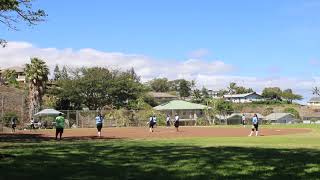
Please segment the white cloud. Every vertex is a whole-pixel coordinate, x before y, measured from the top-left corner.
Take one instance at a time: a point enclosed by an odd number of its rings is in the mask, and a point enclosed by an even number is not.
[[[311,59],[309,62],[309,64],[313,66],[317,66],[320,65],[320,61],[316,59]]]
[[[74,50],[69,48],[64,49],[50,48],[40,48],[26,42],[9,42],[7,47],[0,50],[0,62],[2,67],[7,67],[25,64],[29,62],[31,57],[38,57],[44,59],[51,69],[57,64],[61,65],[65,65],[73,67],[90,66],[97,66],[114,68],[119,69],[127,69],[134,67],[138,74],[145,80],[157,77],[167,77],[171,79],[178,78],[178,77],[191,78],[199,74],[219,74],[228,72],[232,70],[232,66],[220,61],[207,62],[196,59],[192,59],[184,61],[158,61],[142,55],[131,54],[127,54],[116,52],[107,52],[99,51],[94,49],[86,48],[78,50]]]
[[[209,50],[204,48],[199,48],[201,49],[197,49],[195,50],[190,52],[189,55],[191,58],[202,58],[210,54],[210,51]]]
[[[288,77],[277,77],[263,78],[251,77],[241,76],[215,75],[198,75],[197,78],[198,82],[205,85],[212,87],[216,87],[217,89],[226,87],[231,82],[235,82],[239,85],[247,87],[250,87],[260,92],[263,88],[268,87],[279,87],[283,89],[290,88],[301,91],[302,90],[311,90],[313,86],[320,85],[320,82],[319,77],[315,77],[311,79],[304,79]]]
[[[66,65],[71,67],[92,66],[96,66],[123,69],[127,69],[134,67],[137,73],[141,76],[143,81],[146,81],[158,77],[166,77],[170,79],[183,78],[191,80],[196,80],[198,87],[206,86],[207,88],[214,89],[219,89],[224,88],[231,82],[235,82],[243,86],[250,87],[259,92],[265,87],[276,86],[283,88],[291,88],[298,92],[301,92],[307,99],[312,95],[311,92],[312,87],[320,84],[320,77],[310,77],[310,79],[304,79],[292,77],[269,77],[259,78],[255,77],[228,75],[235,72],[235,67],[218,60],[209,62],[198,59],[191,59],[183,61],[170,61],[156,60],[142,55],[132,54],[127,54],[116,52],[104,52],[89,48],[77,50],[72,49],[40,48],[26,42],[9,42],[8,47],[0,49],[0,66],[1,68],[25,64],[30,62],[30,57],[39,57],[45,60],[51,69],[57,64],[62,65]]]

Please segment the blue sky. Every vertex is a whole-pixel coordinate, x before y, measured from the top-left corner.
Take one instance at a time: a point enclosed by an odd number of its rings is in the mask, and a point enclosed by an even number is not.
[[[167,65],[171,69],[170,62],[176,65],[192,59],[198,59],[206,63],[220,61],[233,67],[232,70],[224,71],[217,74],[225,76],[234,76],[262,78],[262,79],[297,78],[301,81],[306,81],[310,82],[319,75],[318,70],[320,66],[320,1],[314,0],[270,0],[266,1],[246,0],[241,1],[235,0],[216,1],[212,0],[201,0],[197,1],[185,0],[163,0],[159,1],[139,0],[134,1],[124,0],[110,0],[106,1],[98,0],[85,1],[71,0],[66,1],[60,0],[51,1],[37,0],[35,6],[45,10],[49,15],[46,22],[32,28],[20,26],[20,32],[9,31],[1,25],[0,31],[1,37],[16,42],[27,42],[38,48],[54,48],[60,50],[70,48],[74,51],[88,48],[103,52],[116,52],[133,55],[145,56],[162,65]],[[201,75],[201,70],[195,72]]]

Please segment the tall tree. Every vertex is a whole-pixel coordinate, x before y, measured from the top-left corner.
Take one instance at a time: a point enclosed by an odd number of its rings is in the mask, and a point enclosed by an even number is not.
[[[4,74],[0,74],[0,85],[4,85],[5,83],[5,79],[3,75]]]
[[[208,90],[208,88],[207,90],[204,86],[201,90],[202,97],[205,98],[210,98],[210,96]]]
[[[66,67],[67,66],[63,66],[63,67],[60,73],[60,79],[65,80],[69,79],[69,76],[68,71]]]
[[[191,94],[191,83],[186,80],[185,81],[184,79],[180,81],[179,87],[179,91],[180,97],[184,98],[185,97],[189,97]]]
[[[140,82],[141,78],[139,75],[138,76],[133,67],[132,68],[127,71],[127,72],[130,76],[131,79],[137,82]]]
[[[289,107],[287,108],[286,108],[282,111],[285,113],[289,113],[295,116],[294,117],[294,118],[299,119],[300,119],[300,115],[298,111],[294,108]]]
[[[220,89],[218,92],[218,96],[220,97],[224,97],[223,96],[229,93],[229,91],[224,89]]]
[[[37,113],[40,109],[41,108],[42,98],[44,94],[46,83],[48,81],[49,69],[45,62],[42,60],[38,58],[31,58],[31,62],[30,64],[26,64],[26,77],[27,81],[29,84],[29,94],[28,98],[29,102],[29,118],[32,118],[33,114]]]
[[[269,88],[265,88],[262,93],[262,96],[265,98],[275,100],[282,100],[281,95],[282,97],[282,90],[278,87],[267,87]]]
[[[91,68],[82,68],[71,71],[68,79],[62,79],[58,81],[58,86],[61,88],[57,88],[51,93],[58,97],[58,107],[61,108],[79,109],[83,105],[87,107],[92,110],[100,109],[107,105],[111,106],[115,108],[119,108],[123,107],[126,108],[135,107],[134,103],[139,103],[138,99],[141,98],[144,91],[144,86],[139,82],[137,82],[137,79],[132,77],[132,72],[128,71],[124,72],[118,71],[110,71],[106,68],[95,67]]]
[[[179,89],[180,82],[184,79],[175,79],[177,80],[173,80],[168,82],[169,86],[169,91],[178,91]]]
[[[113,75],[114,79],[112,83],[112,84],[108,90],[112,106],[119,108],[124,107],[128,108],[132,101],[136,101],[138,99],[143,96],[144,90],[144,86],[140,83],[131,78],[131,74],[126,72],[119,72]]]
[[[9,84],[9,85],[14,87],[18,87],[19,83],[18,85],[17,76],[17,74],[15,70],[6,69],[3,73],[3,77],[5,82]]]
[[[231,82],[228,87],[227,90],[228,88],[228,93],[231,94],[242,94],[249,93],[253,92],[253,89],[251,88],[247,88],[242,86],[238,86],[235,82]]]
[[[104,68],[95,67],[93,68],[83,68],[82,72],[83,76],[77,81],[78,86],[80,95],[82,100],[83,98],[83,102],[89,109],[94,110],[100,109],[104,106],[110,102],[108,98],[109,94],[107,90],[111,85],[112,87],[110,80],[112,79],[112,75],[110,71],[109,70]]]
[[[26,23],[27,25],[32,26],[37,24],[45,20],[43,19],[47,16],[44,10],[38,9],[39,10],[34,10],[32,6],[32,1],[34,0],[0,0],[0,23],[9,28],[14,30],[18,30],[17,25],[22,22]],[[4,47],[6,46],[6,42],[5,40],[0,38],[0,45]]]
[[[227,118],[226,120],[227,115],[228,115],[232,114],[234,110],[232,106],[232,103],[224,100],[223,99],[220,99],[216,100],[214,104],[213,111],[217,112],[220,116],[221,114],[225,119],[227,124]]]
[[[302,100],[303,98],[302,96],[298,94],[294,94],[292,90],[293,89],[287,89],[283,91],[281,95],[282,98],[286,100],[287,100],[288,103],[291,103],[295,100]]]
[[[54,68],[53,73],[53,78],[56,82],[57,81],[60,79],[61,75],[61,73],[58,65],[57,64]]]
[[[149,84],[154,91],[159,92],[165,92],[169,91],[169,88],[170,86],[167,78],[158,78],[151,80],[149,83]]]
[[[196,86],[196,80],[191,80],[190,82],[190,86],[191,90],[195,90]]]
[[[237,84],[235,82],[231,82],[228,87],[228,90],[229,94],[236,94],[236,92]]]
[[[195,89],[194,91],[193,89],[192,96],[192,101],[195,103],[202,103],[203,99],[203,97],[201,91],[199,89]]]

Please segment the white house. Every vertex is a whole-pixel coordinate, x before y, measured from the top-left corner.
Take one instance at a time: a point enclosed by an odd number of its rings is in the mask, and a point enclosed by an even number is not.
[[[255,92],[250,92],[252,93],[240,94],[231,94],[225,95],[223,96],[225,100],[236,103],[250,103],[256,101],[262,101],[263,99],[263,97]]]
[[[308,102],[307,105],[312,108],[320,108],[320,97],[315,97],[311,98]]]
[[[19,82],[25,83],[26,81],[25,67],[23,66],[16,66],[12,67],[0,70],[0,75],[4,73],[7,70],[14,70],[16,73],[16,80]]]
[[[215,98],[217,98],[215,99],[222,97],[220,96],[219,95],[219,91],[213,90],[208,90],[208,93],[210,97]]]
[[[272,113],[265,117],[265,120],[270,122],[273,123],[293,123],[295,119],[293,114],[289,113]]]
[[[257,115],[260,123],[262,119],[264,119],[263,115],[262,115],[258,113],[231,113],[233,114],[225,116],[221,115],[216,115],[215,118],[221,122],[219,123],[226,124],[241,124],[243,114],[245,115],[248,124],[252,123],[251,122],[252,117],[253,119],[254,114],[258,114]]]

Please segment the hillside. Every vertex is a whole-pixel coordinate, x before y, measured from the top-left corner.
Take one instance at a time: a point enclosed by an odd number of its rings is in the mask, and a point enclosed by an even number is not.
[[[295,104],[274,104],[270,105],[260,104],[253,104],[247,103],[245,104],[233,104],[233,108],[235,109],[235,112],[244,112],[259,113],[265,115],[269,114],[271,112],[282,112],[287,108],[292,108],[296,109],[299,113],[301,117],[310,116],[319,116],[320,118],[320,112],[317,111],[317,110],[310,108],[306,106]]]

